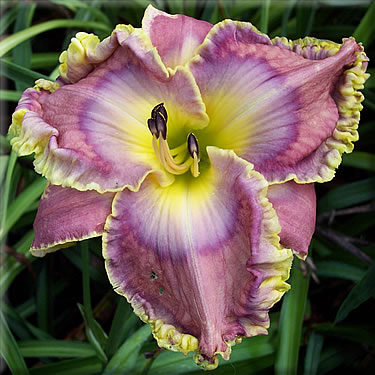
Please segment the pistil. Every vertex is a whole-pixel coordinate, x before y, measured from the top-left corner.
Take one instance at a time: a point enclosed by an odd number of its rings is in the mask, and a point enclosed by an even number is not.
[[[180,175],[185,173],[190,169],[193,176],[198,178],[199,174],[199,148],[197,138],[191,133],[190,133],[186,142],[177,147],[170,149],[167,140],[167,123],[168,115],[163,103],[160,103],[154,107],[151,113],[151,117],[148,121],[148,128],[153,136],[152,143],[153,149],[158,160],[163,167],[169,172],[176,175]],[[187,153],[191,156],[186,159]]]

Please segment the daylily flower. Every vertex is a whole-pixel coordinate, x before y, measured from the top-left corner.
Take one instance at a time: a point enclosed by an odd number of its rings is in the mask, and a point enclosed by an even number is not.
[[[225,359],[229,359],[231,347],[245,337],[266,334],[269,323],[268,311],[290,287],[287,283],[293,252],[304,260],[315,225],[315,196],[313,182],[331,181],[344,152],[351,152],[358,137],[357,130],[363,96],[360,92],[366,79],[367,56],[353,38],[344,39],[342,45],[312,38],[290,41],[285,38],[271,39],[249,23],[226,20],[214,25],[181,15],[172,16],[148,6],[140,29],[120,24],[102,43],[94,34],[78,33],[61,57],[60,78],[55,82],[38,80],[35,87],[25,91],[14,114],[10,130],[13,148],[21,155],[35,153],[35,170],[47,178],[50,184],[41,200],[34,226],[36,234],[31,250],[34,255],[40,256],[86,238],[102,236],[105,262],[110,281],[117,292],[126,297],[142,320],[150,324],[159,346],[184,353],[195,351],[195,361],[207,369],[216,368],[219,354]]]

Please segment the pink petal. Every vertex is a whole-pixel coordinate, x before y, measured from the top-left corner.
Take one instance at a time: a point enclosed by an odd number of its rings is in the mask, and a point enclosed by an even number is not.
[[[280,230],[276,214],[266,197],[267,183],[261,175],[253,170],[251,165],[231,152],[209,147],[208,153],[212,166],[195,179],[183,176],[168,187],[162,188],[151,178],[146,179],[139,192],[135,193],[126,190],[117,194],[114,204],[113,213],[106,222],[106,232],[103,237],[104,254],[107,272],[115,290],[127,298],[139,316],[150,324],[160,346],[184,352],[197,350],[195,361],[208,369],[216,367],[218,353],[228,360],[231,346],[241,337],[266,334],[269,324],[268,311],[281,297],[289,287],[285,282],[288,277],[292,257],[291,251],[280,247],[278,234]]]
[[[162,60],[167,67],[174,68],[178,65],[183,65],[193,57],[197,48],[203,41],[208,32],[213,27],[210,23],[182,15],[170,15],[154,8],[150,4],[146,9],[142,23],[142,28],[149,36],[153,45],[157,48],[159,54]]]
[[[148,173],[156,172],[160,183],[165,185],[174,181],[161,168],[152,148],[152,136],[147,126],[147,121],[154,106],[163,101],[169,113],[168,128],[169,138],[173,140],[176,134],[186,127],[195,128],[205,127],[208,121],[198,88],[191,74],[186,68],[180,67],[170,75],[165,69],[152,46],[147,44],[147,38],[139,31],[120,41],[121,47],[117,48],[107,60],[102,62],[86,77],[74,84],[67,84],[51,93],[44,90],[29,89],[24,94],[16,111],[10,131],[16,136],[12,139],[12,146],[21,156],[35,152],[35,170],[44,175],[52,184],[72,187],[79,190],[118,191],[126,187],[136,191]]]
[[[70,188],[63,188],[59,186],[52,185],[48,185],[40,201],[36,218],[34,222],[35,237],[31,247],[32,254],[36,256],[43,256],[47,253],[52,252],[80,240],[86,239],[103,235],[105,220],[111,212],[112,201],[114,197],[114,193],[110,193],[100,194],[94,191],[87,191],[83,192]]]
[[[253,163],[256,169],[264,175],[269,182],[280,182],[292,179],[303,182],[326,181],[333,177],[335,169],[341,161],[341,153],[352,151],[352,143],[357,137],[356,130],[363,96],[355,90],[362,88],[367,75],[364,73],[367,63],[362,47],[352,39],[345,40],[339,51],[336,44],[322,41],[319,48],[328,48],[331,52],[325,54],[319,53],[316,59],[310,59],[289,49],[285,46],[273,45],[267,36],[259,33],[251,24],[229,21],[225,21],[212,28],[198,52],[198,56],[189,65],[201,90],[210,120],[208,137],[214,140],[214,145],[224,148],[232,149],[240,156]],[[311,55],[311,48],[306,55]]]
[[[298,184],[291,181],[286,183],[272,185],[269,187],[267,197],[275,209],[281,226],[280,239],[280,243],[284,246],[291,249],[302,259],[306,258],[310,242],[315,229],[316,213],[316,197],[314,188],[314,184]]]

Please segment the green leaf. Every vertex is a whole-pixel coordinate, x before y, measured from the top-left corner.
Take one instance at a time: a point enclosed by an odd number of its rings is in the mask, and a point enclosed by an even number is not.
[[[11,62],[1,58],[0,63],[2,66],[2,70],[5,76],[14,81],[23,84],[25,89],[27,87],[32,87],[37,79],[42,78],[49,80],[49,77],[42,74],[23,67]]]
[[[256,336],[258,337],[244,338],[242,343],[233,347],[229,363],[225,361],[221,361],[218,368],[211,373],[216,374],[220,373],[224,375],[232,374],[234,367],[236,370],[236,374],[250,375],[265,368],[270,367],[274,364],[274,346],[270,341],[270,336]],[[185,356],[181,353],[176,353],[169,351],[162,351],[153,363],[149,371],[148,375],[160,375],[171,374],[175,375],[184,374],[202,374],[202,369],[194,363],[192,352]],[[241,367],[245,371],[238,372]]]
[[[12,182],[13,174],[15,167],[17,159],[17,155],[15,152],[11,151],[7,168],[6,176],[4,185],[2,189],[2,198],[0,202],[0,242],[7,232],[6,227],[7,220],[8,206],[10,190]]]
[[[183,9],[184,3],[183,5],[183,0],[167,0],[167,3],[171,14],[184,14]]]
[[[41,271],[39,272],[37,280],[36,300],[37,306],[37,313],[38,325],[40,329],[46,332],[51,333],[52,327],[52,303],[51,282],[48,281],[48,272],[47,270],[48,266],[47,262],[43,262]]]
[[[367,73],[371,74],[370,75],[369,79],[366,82],[366,88],[369,89],[374,89],[375,87],[375,68],[369,68],[371,69],[367,69]]]
[[[331,345],[326,345],[323,350],[320,357],[320,362],[318,368],[318,374],[320,375],[336,373],[340,368],[347,370],[342,373],[349,372],[353,372],[349,370],[349,366],[363,356],[359,345],[354,346],[350,343],[346,342],[342,340],[337,340]]]
[[[0,183],[2,186],[5,177],[9,160],[9,155],[0,155]]]
[[[370,200],[375,199],[375,177],[362,180],[341,186],[332,190],[323,196],[318,202],[318,214],[335,209],[339,209],[347,207],[354,205],[363,203]]]
[[[22,92],[18,91],[6,90],[0,90],[0,100],[7,101],[18,102],[21,96]]]
[[[80,304],[77,304],[80,311],[84,319],[86,328],[86,334],[87,338],[92,345],[96,352],[99,359],[104,363],[106,363],[108,359],[104,351],[108,339],[106,334],[98,322],[92,317],[92,312],[88,313],[84,306]]]
[[[362,42],[365,47],[369,46],[373,41],[375,37],[375,21],[374,23],[375,15],[375,2],[372,2],[353,35],[358,42]]]
[[[335,324],[345,319],[350,312],[355,309],[364,302],[371,298],[375,298],[375,264],[373,264],[358,284],[355,286],[353,288],[348,295],[341,305],[337,313],[335,320]]]
[[[104,370],[103,375],[113,375],[120,374],[124,375],[128,374],[132,374],[132,371],[136,364],[139,351],[144,343],[151,335],[151,329],[149,325],[144,325],[136,331],[130,338],[125,341],[111,359],[107,365]]]
[[[364,97],[363,105],[366,107],[367,107],[373,111],[375,111],[375,92],[369,89],[366,88],[362,90]]]
[[[353,265],[338,261],[320,261],[315,263],[317,270],[317,274],[318,276],[339,278],[349,280],[356,282],[360,281],[365,273],[365,270]]]
[[[60,53],[52,52],[47,52],[43,53],[33,53],[32,57],[31,58],[31,69],[47,68],[53,66],[55,66],[59,64],[59,59]]]
[[[307,4],[300,0],[297,10],[296,23],[296,32],[299,37],[303,37],[307,35],[310,35],[314,21],[315,16],[317,8],[316,0],[311,0]]]
[[[112,31],[110,27],[98,22],[76,20],[56,19],[58,20],[47,21],[31,27],[14,34],[0,41],[0,57],[2,57],[16,46],[25,41],[39,34],[53,29],[60,28],[68,28],[77,27],[81,29],[94,29],[101,30],[108,33],[108,34]]]
[[[16,257],[12,256],[6,256],[0,267],[0,298],[4,295],[15,278],[22,270],[26,268],[25,264],[19,261]],[[15,251],[20,254],[24,254],[27,261],[31,263],[37,259],[29,253],[25,254],[29,249],[33,240],[35,231],[31,230],[24,235],[21,239],[14,247]]]
[[[0,350],[1,354],[8,366],[13,375],[26,375],[30,373],[27,368],[21,353],[15,340],[9,328],[2,312],[0,310],[0,328],[2,343],[1,341]]]
[[[129,326],[128,322],[134,314],[131,305],[127,302],[125,298],[121,297],[118,300],[118,304],[112,323],[108,338],[108,341],[106,349],[106,353],[110,358],[116,352],[119,346],[122,342],[124,338],[129,332]],[[135,317],[137,318],[132,320],[134,323],[138,323],[139,318]]]
[[[55,363],[33,368],[30,371],[30,375],[81,375],[90,375],[97,374],[101,373],[102,365],[98,358],[94,356],[90,357],[62,361]]]
[[[307,347],[304,370],[304,375],[314,375],[318,374],[318,368],[320,360],[320,356],[323,345],[324,338],[320,335],[313,332],[310,336]]]
[[[16,20],[18,11],[17,7],[13,7],[5,13],[2,14],[0,20],[0,34],[3,34],[10,25]]]
[[[295,259],[292,269],[290,282],[291,284],[291,289],[284,298],[281,310],[280,324],[279,341],[275,365],[275,375],[290,375],[297,374],[298,358],[301,340],[301,335],[309,282],[309,276],[304,276],[301,268],[301,260]]]
[[[22,30],[27,28],[31,25],[36,5],[32,3],[28,4],[22,2],[18,4],[18,12],[16,22],[14,28],[14,34]],[[26,68],[29,68],[31,65],[31,60],[32,52],[30,40],[28,40],[16,46],[12,51],[13,59],[14,63]],[[22,91],[28,87],[26,83],[18,82],[16,81],[16,90]]]
[[[50,335],[44,331],[41,330],[30,323],[23,317],[14,309],[10,306],[4,303],[3,302],[2,307],[5,314],[9,317],[8,322],[13,327],[18,327],[18,331],[17,334],[20,338],[25,340],[29,339],[33,336],[39,340],[49,340],[53,338]],[[26,334],[21,335],[20,330]]]
[[[262,7],[261,15],[260,30],[261,32],[266,33],[268,32],[269,12],[270,8],[271,0],[264,0]]]
[[[343,158],[342,165],[345,166],[358,168],[370,171],[375,172],[375,154],[374,154],[367,152],[366,152],[355,151],[350,154],[345,154]]]
[[[321,324],[316,324],[311,327],[318,333],[335,337],[343,338],[347,340],[356,342],[361,344],[368,344],[374,346],[375,344],[375,337],[373,334],[373,326],[363,325],[359,324],[355,325],[337,326],[331,323],[325,323]]]
[[[290,20],[290,17],[292,13],[294,7],[295,7],[297,0],[288,0],[285,4],[285,10],[283,11],[281,27],[280,33],[281,31],[281,36],[287,36],[288,34],[287,32],[288,28],[288,24]]]
[[[6,219],[4,230],[0,235],[0,239],[4,237],[4,236],[21,216],[23,215],[34,202],[34,201],[40,197],[44,190],[47,182],[44,178],[38,176],[34,182],[30,185],[19,195],[16,198],[9,206],[8,211],[9,213]]]
[[[22,341],[18,343],[21,353],[25,357],[35,357],[39,358],[48,357],[85,357],[94,356],[95,352],[91,345],[87,343],[83,342],[76,341],[50,340],[31,340],[27,341]]]

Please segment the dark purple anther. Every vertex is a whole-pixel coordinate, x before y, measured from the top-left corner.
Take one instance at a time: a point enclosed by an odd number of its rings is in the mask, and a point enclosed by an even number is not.
[[[164,118],[160,112],[158,112],[156,113],[155,122],[157,131],[159,135],[161,134],[164,140],[166,140],[167,130],[166,122]]]
[[[194,153],[196,153],[196,154],[199,159],[199,147],[198,142],[194,134],[192,133],[191,132],[188,136],[187,142],[188,150],[192,158],[194,158]]]
[[[156,127],[155,120],[153,119],[148,119],[148,127],[151,133],[157,137],[155,138],[159,138],[159,132],[158,132]]]
[[[153,109],[151,113],[151,117],[155,119],[156,118],[156,114],[159,113],[164,117],[166,123],[168,119],[168,117],[167,112],[164,106],[164,103],[159,103],[161,104],[156,105]]]

